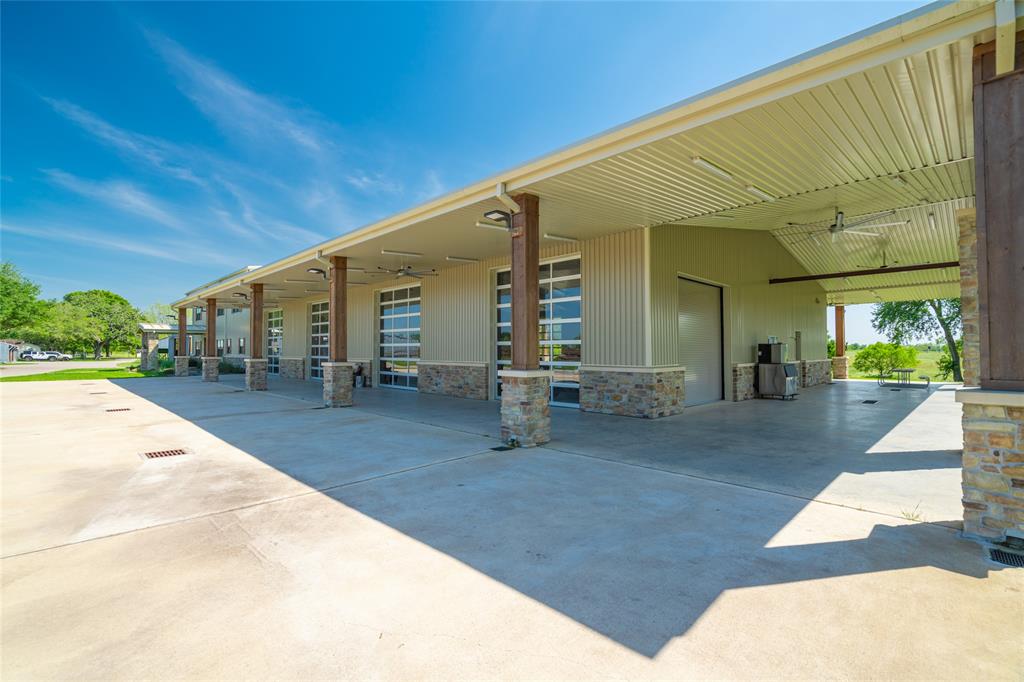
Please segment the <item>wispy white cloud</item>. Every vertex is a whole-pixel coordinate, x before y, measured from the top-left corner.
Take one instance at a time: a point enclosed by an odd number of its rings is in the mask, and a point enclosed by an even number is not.
[[[145,256],[180,263],[206,262],[220,266],[234,265],[235,259],[217,249],[205,249],[197,248],[186,250],[181,249],[179,244],[171,243],[162,245],[157,242],[151,243],[143,243],[123,238],[112,237],[102,232],[64,226],[50,225],[39,228],[5,222],[0,227],[0,232],[29,236],[39,240],[63,243],[69,242],[107,250]]]
[[[162,206],[162,202],[144,191],[125,181],[110,181],[100,182],[83,179],[57,169],[48,169],[43,172],[54,184],[84,197],[96,200],[111,208],[136,215],[163,226],[182,232],[190,232],[189,228],[170,210]]]
[[[149,136],[131,132],[114,126],[75,104],[62,100],[44,97],[43,99],[58,112],[90,133],[99,140],[111,146],[124,154],[141,160],[179,180],[202,184],[198,177],[188,168],[175,161],[175,157],[181,157],[183,152],[180,148],[165,141]]]
[[[423,181],[422,186],[417,195],[418,199],[422,201],[438,197],[445,191],[445,185],[441,180],[439,172],[434,169],[429,169],[425,174]]]
[[[215,65],[194,55],[172,40],[154,31],[146,31],[146,38],[178,78],[180,89],[196,106],[228,134],[244,136],[262,143],[266,142],[268,135],[282,137],[298,147],[317,154],[327,151],[333,146],[331,141],[320,132],[312,114],[284,104],[274,98],[258,93]]]

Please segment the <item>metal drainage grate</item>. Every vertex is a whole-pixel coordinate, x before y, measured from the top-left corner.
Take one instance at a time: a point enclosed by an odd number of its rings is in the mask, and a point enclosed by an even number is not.
[[[1024,555],[1008,552],[1001,549],[990,549],[990,555],[991,559],[996,562],[1005,565],[1013,567],[1024,568]]]
[[[513,450],[515,448],[505,445],[501,445],[503,446],[500,446],[489,448],[493,451],[498,451],[500,452]]]
[[[130,411],[131,408],[110,408],[105,410],[107,412],[123,412]]]
[[[875,404],[879,401],[875,400],[864,400],[863,399],[862,404]]]
[[[186,449],[177,448],[173,449],[146,452],[140,453],[143,458],[148,459],[162,458],[167,457],[185,455],[189,453]]]
[[[98,392],[89,392],[90,395],[96,395],[105,394],[108,392],[104,391],[100,391]]]

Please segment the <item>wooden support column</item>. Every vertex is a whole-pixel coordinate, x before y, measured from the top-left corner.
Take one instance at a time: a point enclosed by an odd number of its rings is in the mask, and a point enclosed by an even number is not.
[[[178,323],[177,346],[175,353],[176,356],[188,356],[187,314],[187,309],[183,307],[178,309]]]
[[[1001,75],[999,67],[999,49],[1009,50],[1010,40],[974,47],[973,82],[977,220],[976,224],[980,367],[980,386],[987,389],[1024,391],[1024,303],[1024,194],[1024,67]],[[1010,64],[1024,64],[1024,31],[1016,33]]]
[[[845,306],[841,305],[835,305],[835,321],[836,347],[835,356],[845,356]]]
[[[347,257],[341,256],[332,256],[330,260],[329,280],[329,362],[347,362]]]
[[[250,327],[249,342],[250,346],[249,357],[253,359],[263,359],[264,313],[264,285],[260,283],[252,283],[251,288]]]
[[[539,318],[539,199],[536,195],[522,194],[512,197],[520,205],[520,211],[513,214],[511,223],[512,251],[511,275],[512,289],[512,370],[535,370],[539,368],[538,352],[539,348],[538,330]]]
[[[215,298],[208,298],[206,301],[206,314],[207,318],[206,331],[206,347],[204,353],[205,357],[213,357],[217,355],[216,338],[217,340],[216,323],[217,302]]]

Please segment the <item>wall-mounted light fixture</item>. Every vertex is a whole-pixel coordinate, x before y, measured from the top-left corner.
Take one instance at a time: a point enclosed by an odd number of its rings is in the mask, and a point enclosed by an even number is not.
[[[232,295],[235,297],[239,297],[244,299],[248,301],[249,297],[247,294],[240,292],[236,292]]]
[[[321,276],[322,278],[326,278],[327,274],[324,269],[313,267],[311,267],[306,270],[307,273]]]

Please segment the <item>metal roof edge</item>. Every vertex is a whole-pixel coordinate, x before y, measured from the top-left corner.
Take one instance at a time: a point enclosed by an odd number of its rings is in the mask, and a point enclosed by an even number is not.
[[[645,115],[608,129],[431,200],[311,246],[247,273],[266,276],[311,258],[319,251],[329,253],[403,228],[420,221],[493,197],[497,183],[505,182],[510,191],[570,169],[679,132],[674,126],[691,127],[697,114],[724,107],[731,102],[747,98],[755,106],[768,96],[764,92],[780,89],[775,98],[784,96],[786,88],[793,89],[795,83],[806,79],[805,88],[826,77],[823,70],[866,57],[886,47],[899,46],[908,54],[994,28],[995,0],[940,0],[689,97]],[[232,280],[241,270],[192,290],[172,305],[178,307],[240,283]],[[887,52],[875,59],[879,64],[899,57]],[[735,112],[718,110],[718,117]],[[1022,3],[1016,3],[1018,14],[1022,13]]]

